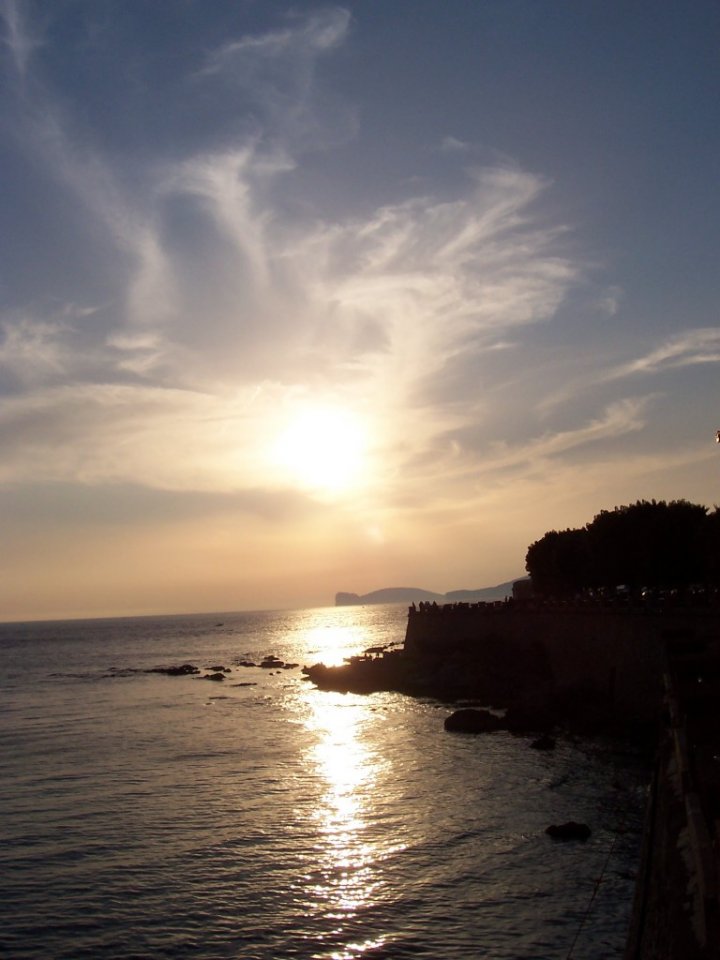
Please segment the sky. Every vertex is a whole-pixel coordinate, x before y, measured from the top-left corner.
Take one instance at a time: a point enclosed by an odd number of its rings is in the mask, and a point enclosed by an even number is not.
[[[720,499],[718,369],[720,362],[720,5],[714,0],[384,0],[333,5],[250,0],[0,0],[0,620],[328,606],[336,593],[408,585],[439,591],[485,587],[524,575],[526,548],[548,530],[582,526],[602,510],[644,499],[686,499],[713,508]]]

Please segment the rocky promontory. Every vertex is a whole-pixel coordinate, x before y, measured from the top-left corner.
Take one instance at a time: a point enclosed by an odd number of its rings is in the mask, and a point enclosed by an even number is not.
[[[592,733],[620,731],[655,722],[661,705],[663,651],[668,638],[680,637],[690,646],[710,642],[720,627],[719,607],[588,602],[507,602],[410,605],[404,647],[379,653],[368,651],[335,668],[320,664],[303,668],[308,679],[321,689],[364,694],[389,691],[449,701],[467,700],[483,706],[515,712],[517,726],[524,712],[527,730],[548,730],[558,725]]]

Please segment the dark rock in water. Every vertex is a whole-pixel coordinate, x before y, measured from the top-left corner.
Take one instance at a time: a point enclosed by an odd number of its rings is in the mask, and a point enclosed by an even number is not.
[[[225,675],[221,672],[215,672],[214,673],[204,674],[203,679],[219,682],[217,681],[225,681]]]
[[[458,710],[447,717],[444,722],[444,728],[449,731],[477,734],[491,732],[506,728],[505,720],[486,710],[467,708]]]
[[[547,828],[545,833],[556,839],[563,840],[578,840],[585,841],[591,836],[591,830],[587,824],[570,821],[560,825],[552,825]]]
[[[217,665],[213,666],[210,666],[205,669],[213,672],[230,673],[231,669],[221,665]]]
[[[171,676],[180,676],[195,675],[200,673],[200,669],[191,664],[187,663],[179,666],[161,667],[151,668],[145,671],[148,673],[156,673]]]
[[[282,660],[273,655],[269,655],[264,658],[260,664],[260,668],[267,669],[281,668],[285,665]]]
[[[255,682],[238,682],[240,683],[235,683],[231,685],[234,687],[248,687],[255,686],[258,684]]]
[[[323,664],[303,667],[302,673],[321,690],[331,690],[343,693],[349,692],[367,694],[380,691],[389,691],[408,692],[412,685],[412,679],[402,667],[399,657],[386,656],[385,658],[367,659],[360,657],[338,667],[328,667]]]
[[[531,748],[543,751],[547,751],[555,749],[556,743],[555,739],[548,735],[543,735],[530,744]]]
[[[242,667],[255,667],[258,665],[254,661],[243,659],[244,660],[238,661],[238,665]]]

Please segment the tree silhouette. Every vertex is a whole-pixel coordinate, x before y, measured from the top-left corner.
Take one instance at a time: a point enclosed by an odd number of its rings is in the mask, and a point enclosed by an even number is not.
[[[591,561],[587,529],[583,528],[549,532],[529,547],[526,559],[526,569],[530,574],[534,591],[540,594],[561,597],[573,596],[588,585]]]
[[[602,511],[584,528],[560,532],[550,531],[528,548],[526,566],[538,594],[560,596],[573,595],[587,588],[615,588],[622,584],[634,590],[642,587],[665,588],[683,588],[692,584],[720,582],[720,514],[717,509],[709,517],[706,507],[681,500],[671,502],[642,500],[630,505]]]

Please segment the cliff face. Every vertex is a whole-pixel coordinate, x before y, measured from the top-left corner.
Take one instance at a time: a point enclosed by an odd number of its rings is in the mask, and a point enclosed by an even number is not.
[[[361,603],[361,599],[359,595],[355,593],[345,592],[337,592],[335,598],[335,605],[339,606],[356,605]]]

